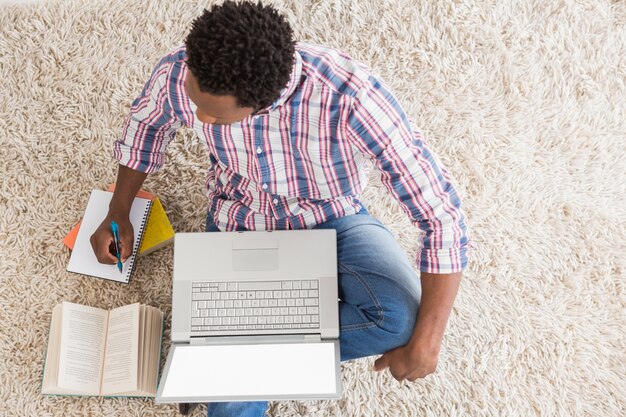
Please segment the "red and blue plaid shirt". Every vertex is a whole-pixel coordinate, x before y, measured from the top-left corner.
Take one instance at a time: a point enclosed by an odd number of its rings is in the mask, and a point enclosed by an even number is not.
[[[185,86],[187,71],[185,46],[178,47],[162,58],[132,106],[123,128],[122,137],[114,143],[114,155],[120,164],[141,172],[152,173],[162,167],[166,148],[181,127],[192,128],[208,148],[211,165],[206,184],[210,212],[217,226],[223,231],[232,231],[238,226],[251,230],[277,230],[310,228],[327,220],[357,213],[362,208],[358,197],[366,185],[372,162],[380,170],[382,181],[410,218],[424,233],[416,261],[421,272],[450,273],[464,270],[471,245],[460,199],[447,172],[386,86],[362,64],[337,50],[298,42],[290,81],[277,100],[267,108],[230,125],[205,124],[196,118],[196,106],[188,97]]]

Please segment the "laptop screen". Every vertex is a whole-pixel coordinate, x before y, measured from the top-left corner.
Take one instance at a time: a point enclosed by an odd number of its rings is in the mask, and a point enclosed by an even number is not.
[[[338,395],[338,374],[335,343],[284,343],[276,344],[220,345],[175,345],[171,363],[167,372],[159,402],[178,401],[187,398],[192,402],[218,400],[269,399],[291,397],[295,399],[300,396],[304,399],[310,396],[332,398]]]

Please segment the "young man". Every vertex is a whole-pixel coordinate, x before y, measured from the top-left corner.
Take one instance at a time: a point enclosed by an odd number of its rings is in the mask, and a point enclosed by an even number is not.
[[[137,99],[133,103],[121,137],[114,145],[114,157],[120,162],[116,189],[107,217],[90,240],[100,263],[116,263],[110,249],[112,238],[109,226],[112,219],[121,226],[122,258],[130,256],[133,234],[128,215],[132,201],[147,175],[162,167],[166,147],[182,126],[193,129],[208,148],[211,167],[206,185],[209,202],[206,231],[330,228],[337,229],[340,309],[340,341],[342,361],[383,353],[374,364],[377,371],[388,368],[395,379],[413,381],[434,372],[447,320],[465,267],[470,244],[461,203],[448,174],[386,86],[362,64],[333,49],[293,41],[291,26],[274,9],[260,4],[226,2],[207,11],[195,21],[184,45],[163,56]],[[385,185],[416,226],[425,232],[417,261],[421,276],[421,284],[400,247],[383,224],[370,216],[358,197],[367,183],[369,167],[373,162],[380,171]],[[209,416],[264,416],[267,402],[209,404]]]

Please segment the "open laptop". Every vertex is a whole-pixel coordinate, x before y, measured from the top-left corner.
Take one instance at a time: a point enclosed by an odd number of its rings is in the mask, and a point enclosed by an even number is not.
[[[157,403],[182,403],[238,401],[339,399],[341,394],[336,237],[335,229],[312,230],[181,233],[175,234],[174,253],[171,346],[155,399]]]

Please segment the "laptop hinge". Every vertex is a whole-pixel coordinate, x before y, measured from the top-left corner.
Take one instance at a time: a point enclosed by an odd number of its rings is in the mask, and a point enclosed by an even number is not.
[[[294,334],[290,335],[256,335],[252,336],[248,335],[236,336],[223,336],[201,337],[190,337],[190,345],[201,345],[224,344],[246,344],[283,343],[306,342],[320,342],[321,338],[319,334],[308,334],[304,335],[300,334]]]

